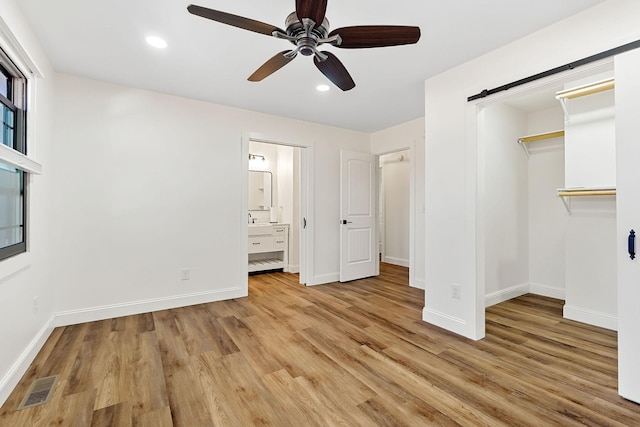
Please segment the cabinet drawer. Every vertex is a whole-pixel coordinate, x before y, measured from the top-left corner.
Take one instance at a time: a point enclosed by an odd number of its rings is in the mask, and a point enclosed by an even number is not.
[[[274,247],[274,238],[271,236],[253,236],[249,238],[248,245],[248,249],[249,253],[253,253],[266,252],[272,251]]]
[[[285,238],[286,237],[277,235],[274,238],[274,248],[277,249],[285,249],[286,245]]]

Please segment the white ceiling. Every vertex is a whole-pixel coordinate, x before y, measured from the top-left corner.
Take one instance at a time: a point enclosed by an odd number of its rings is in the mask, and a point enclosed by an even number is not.
[[[247,17],[283,28],[286,16],[294,10],[295,0],[18,0],[18,4],[41,42],[52,64],[57,71],[251,110],[367,132],[377,131],[424,115],[423,80],[594,5],[603,0],[394,0],[329,0],[327,14],[332,29],[354,25],[415,25],[421,28],[422,36],[417,45],[372,49],[341,49],[323,46],[337,55],[350,72],[357,86],[351,91],[343,92],[334,87],[326,94],[315,91],[316,84],[328,82],[312,63],[311,57],[300,57],[260,83],[247,82],[247,77],[264,62],[278,52],[291,48],[288,42],[193,16],[185,9],[191,3]],[[150,34],[162,36],[170,44],[166,50],[156,50],[146,45],[143,39]]]

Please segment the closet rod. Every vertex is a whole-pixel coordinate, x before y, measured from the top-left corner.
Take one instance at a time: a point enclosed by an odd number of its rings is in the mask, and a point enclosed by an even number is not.
[[[523,143],[527,143],[532,142],[564,136],[565,132],[564,130],[556,131],[538,134],[522,137],[518,139],[518,142]]]
[[[497,87],[493,89],[486,89],[479,93],[467,98],[468,102],[487,97],[487,96],[522,85],[572,69],[626,52],[640,47],[640,40],[637,40],[599,53],[543,72]]]
[[[611,78],[599,81],[569,89],[564,90],[556,93],[556,99],[572,99],[597,93],[613,89],[615,86],[615,82],[614,78]]]
[[[616,189],[603,189],[601,190],[558,190],[558,196],[561,197],[587,196],[607,196],[616,195]]]

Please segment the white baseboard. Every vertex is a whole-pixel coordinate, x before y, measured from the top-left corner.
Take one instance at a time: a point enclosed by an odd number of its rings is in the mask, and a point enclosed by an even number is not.
[[[424,279],[415,279],[415,278],[411,281],[410,279],[410,287],[416,288],[424,290],[426,289],[426,284]]]
[[[208,291],[153,299],[101,306],[87,308],[83,309],[60,312],[55,314],[54,326],[64,326],[107,319],[187,306],[244,297],[248,296],[245,289],[244,291],[239,287],[212,291]]]
[[[564,300],[565,300],[565,289],[563,288],[541,284],[535,283],[530,283],[529,286],[530,286],[529,291],[530,293],[542,296]]]
[[[298,265],[289,265],[287,271],[287,272],[296,274],[300,272],[300,266]]]
[[[496,304],[512,299],[525,294],[529,293],[530,287],[528,283],[516,285],[509,288],[494,292],[485,295],[485,307],[489,307]]]
[[[589,310],[565,304],[563,308],[563,317],[567,319],[576,321],[612,330],[617,331],[618,327],[618,317],[608,314]]]
[[[386,256],[384,257],[383,258],[383,262],[409,268],[410,264],[409,260],[405,259],[398,258],[394,257]]]
[[[5,375],[0,380],[0,407],[5,403],[9,396],[29,367],[51,334],[54,328],[54,316],[52,316],[31,341]]]
[[[467,321],[424,307],[422,317],[423,321],[466,337],[468,337],[468,326]],[[472,336],[468,338],[474,339]]]

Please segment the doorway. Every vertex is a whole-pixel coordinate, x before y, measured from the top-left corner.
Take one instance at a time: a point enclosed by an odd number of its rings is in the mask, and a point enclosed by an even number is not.
[[[307,147],[259,138],[246,137],[243,141],[243,159],[246,158],[247,184],[245,215],[248,221],[248,273],[268,272],[274,270],[299,274],[299,283],[307,286],[310,269],[309,260],[310,201],[309,195],[309,157],[312,151]],[[258,251],[254,245],[258,245]]]
[[[617,290],[611,284],[616,282],[615,115],[613,91],[591,92],[585,97],[576,96],[564,102],[560,93],[614,78],[613,61],[607,60],[578,71],[570,71],[527,87],[476,104],[477,110],[477,308],[488,306],[528,293],[564,300],[563,318],[615,330]],[[478,323],[485,327],[484,311],[478,309]]]
[[[378,217],[379,235],[379,253],[382,262],[409,268],[410,264],[410,219],[411,207],[410,176],[411,172],[409,150],[405,149],[379,156],[379,213]]]

